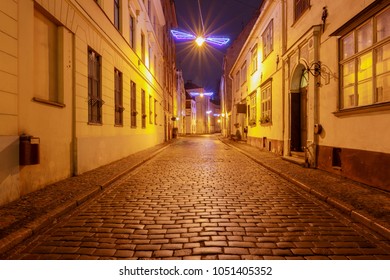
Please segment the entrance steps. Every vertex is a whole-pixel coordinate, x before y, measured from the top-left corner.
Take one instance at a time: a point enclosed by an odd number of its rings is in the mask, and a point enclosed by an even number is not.
[[[282,159],[292,163],[297,164],[304,167],[306,166],[305,157],[305,153],[303,152],[294,152],[292,151],[290,156],[286,156],[282,157]]]

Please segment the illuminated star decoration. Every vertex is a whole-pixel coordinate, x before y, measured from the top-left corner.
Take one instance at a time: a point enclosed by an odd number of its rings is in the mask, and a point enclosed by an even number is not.
[[[219,46],[223,46],[227,44],[228,43],[230,39],[226,37],[222,37],[204,36],[205,32],[204,22],[203,20],[200,2],[200,0],[198,0],[198,6],[203,35],[199,36],[194,36],[196,35],[187,32],[176,30],[171,30],[172,35],[178,40],[195,40],[195,42],[199,45],[197,46],[202,46],[204,42],[205,42]]]
[[[187,32],[176,30],[171,30],[172,35],[178,40],[184,40],[182,41],[191,40],[195,40],[196,43],[200,46],[205,42],[215,45],[219,46],[223,46],[227,44],[230,40],[229,38],[225,37],[216,37],[212,36],[208,37],[198,36],[198,37],[193,34]]]

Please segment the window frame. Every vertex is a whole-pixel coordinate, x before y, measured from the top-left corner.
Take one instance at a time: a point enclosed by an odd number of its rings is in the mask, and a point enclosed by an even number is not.
[[[260,93],[261,97],[261,114],[260,123],[263,124],[267,124],[272,122],[272,81],[266,81],[261,87]]]
[[[131,48],[134,49],[135,49],[136,30],[135,25],[135,18],[130,12],[129,19],[129,43]]]
[[[255,44],[253,48],[251,50],[251,74],[253,75],[258,69],[258,44]]]
[[[257,90],[256,90],[250,94],[249,97],[249,108],[248,113],[249,125],[252,126],[252,127],[257,125]]]
[[[137,101],[136,84],[135,82],[131,80],[130,83],[130,104],[131,108],[130,113],[130,118],[131,128],[137,128],[137,113],[138,115],[137,108]]]
[[[33,43],[34,59],[40,59],[42,55],[48,59],[44,61],[39,60],[39,63],[34,63],[34,73],[48,78],[46,82],[41,79],[34,78],[34,95],[33,99],[34,101],[58,107],[65,107],[63,96],[63,88],[61,88],[61,81],[63,72],[61,68],[62,63],[61,61],[63,54],[63,45],[62,45],[64,34],[64,27],[60,25],[54,20],[48,17],[38,9],[34,8],[34,41]],[[38,22],[42,23],[46,26],[50,26],[47,30],[46,36],[43,39],[41,32],[37,33],[36,29],[39,23]],[[41,46],[46,44],[47,48],[46,49]],[[42,90],[42,85],[45,85],[45,89]],[[41,53],[46,50],[45,54]],[[44,69],[44,75],[42,72]],[[39,54],[36,53],[38,50]]]
[[[101,79],[102,71],[101,62],[102,64],[102,56],[92,49],[93,48],[88,47],[88,82],[88,124],[102,124],[103,118],[103,114],[102,109],[104,102],[102,99]],[[94,57],[93,61],[90,56]]]
[[[113,23],[115,27],[118,31],[121,31],[121,9],[120,0],[115,0],[113,1],[114,9],[114,21]]]
[[[273,23],[273,19],[271,19],[271,20],[262,34],[263,50],[263,61],[273,52],[274,46],[274,36]]]
[[[339,71],[340,75],[339,92],[339,100],[338,111],[358,110],[363,108],[376,106],[390,103],[390,93],[387,94],[388,98],[383,92],[383,87],[378,87],[379,80],[382,78],[390,79],[390,70],[378,73],[378,60],[386,46],[390,50],[390,35],[379,40],[378,31],[378,17],[386,12],[390,14],[390,5],[367,18],[363,22],[339,38]],[[360,41],[364,42],[368,45],[359,45],[359,38],[358,34],[364,28],[371,25],[371,30],[367,30],[371,37],[369,38],[361,38]],[[366,95],[367,89],[363,90],[364,84],[366,84],[371,88]],[[349,44],[350,51],[346,51],[346,44]],[[368,77],[364,77],[364,71]],[[371,45],[366,43],[371,41]],[[369,54],[372,58],[367,58]],[[359,46],[364,47],[360,50]],[[384,61],[388,60],[388,57]]]
[[[302,17],[302,16],[306,11],[310,9],[311,5],[310,4],[310,0],[294,0],[294,22],[295,22]]]
[[[115,126],[123,126],[123,113],[124,109],[123,104],[123,73],[116,68],[114,70],[114,91],[115,111]]]
[[[146,127],[146,116],[147,118],[146,111],[146,93],[144,89],[141,89],[141,113],[142,123],[141,128],[145,129]]]

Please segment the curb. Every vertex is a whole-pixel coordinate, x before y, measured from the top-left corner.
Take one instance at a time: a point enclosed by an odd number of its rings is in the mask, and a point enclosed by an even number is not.
[[[274,168],[262,162],[255,158],[251,155],[238,147],[219,139],[224,144],[235,149],[243,154],[248,157],[255,162],[269,170],[277,174],[284,179],[297,186],[306,192],[314,196],[321,201],[325,202],[329,205],[350,217],[354,221],[367,227],[383,237],[387,240],[390,240],[390,229],[386,227],[379,222],[377,222],[375,218],[369,215],[362,213],[356,209],[352,206],[344,202],[337,199],[331,197],[303,183],[280,172]]]
[[[154,152],[150,155],[121,172],[102,184],[99,185],[91,191],[84,193],[77,197],[72,201],[66,203],[58,207],[49,213],[43,215],[37,219],[27,224],[25,227],[18,230],[5,237],[0,240],[0,256],[32,236],[38,232],[41,229],[58,220],[67,213],[80,206],[106,189],[112,184],[127,174],[133,171],[153,158],[170,146],[172,141]]]

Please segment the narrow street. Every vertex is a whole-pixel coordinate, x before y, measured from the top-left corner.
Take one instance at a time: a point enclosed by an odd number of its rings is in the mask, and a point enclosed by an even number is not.
[[[236,150],[226,145],[213,136],[182,137],[151,160],[116,182],[102,193],[85,203],[55,225],[41,232],[38,236],[15,249],[8,259],[226,259],[390,259],[389,243],[379,241],[374,233],[358,225],[325,204],[306,194],[297,187],[264,168]]]

